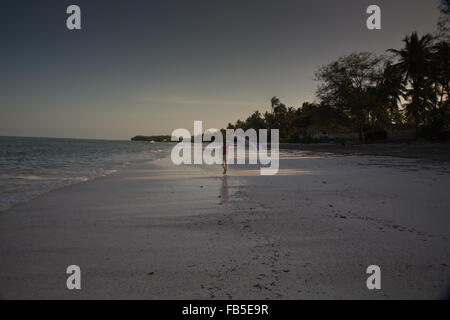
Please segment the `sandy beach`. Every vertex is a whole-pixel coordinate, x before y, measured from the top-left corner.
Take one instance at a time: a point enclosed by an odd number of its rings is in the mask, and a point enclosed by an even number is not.
[[[277,176],[260,176],[257,166],[231,166],[228,176],[222,176],[220,166],[176,166],[167,158],[130,166],[108,176],[56,190],[0,213],[0,296],[4,299],[320,299],[433,299],[441,297],[450,280],[450,202],[447,194],[450,189],[450,162],[367,155],[346,155],[288,150],[281,153],[280,170]],[[371,264],[379,265],[382,273],[382,290],[368,290],[366,286],[366,268]],[[80,266],[82,274],[82,290],[66,289],[66,267],[74,264]]]

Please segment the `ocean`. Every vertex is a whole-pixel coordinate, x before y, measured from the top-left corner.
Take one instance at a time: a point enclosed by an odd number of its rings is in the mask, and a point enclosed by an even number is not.
[[[127,166],[140,162],[151,161],[159,157],[163,157],[170,149],[170,144],[164,143],[157,143],[153,144],[136,141],[120,141],[52,138],[4,137],[0,136],[0,212],[18,203],[24,202],[55,189],[107,175]]]

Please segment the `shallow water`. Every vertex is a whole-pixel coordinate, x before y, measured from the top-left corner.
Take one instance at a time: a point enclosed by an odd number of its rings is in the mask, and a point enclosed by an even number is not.
[[[98,140],[49,138],[7,137],[0,137],[0,211],[4,210],[17,203],[23,202],[54,189],[106,175],[116,171],[125,166],[144,161],[150,161],[165,155],[170,148],[170,144],[158,143],[153,144],[142,142]]]

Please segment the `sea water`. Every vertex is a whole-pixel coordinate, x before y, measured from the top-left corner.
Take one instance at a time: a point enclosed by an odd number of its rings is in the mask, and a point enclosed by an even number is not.
[[[164,143],[158,143],[152,144],[143,142],[76,139],[50,138],[4,137],[0,137],[0,211],[5,210],[15,204],[26,201],[55,189],[107,175],[127,166],[140,162],[151,161],[168,153],[171,145]]]

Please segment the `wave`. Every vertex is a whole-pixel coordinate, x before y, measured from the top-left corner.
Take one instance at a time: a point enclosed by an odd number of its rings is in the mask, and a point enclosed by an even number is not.
[[[33,181],[39,181],[39,183],[24,183],[19,181],[14,184],[9,184],[10,188],[0,191],[0,212],[4,211],[16,205],[24,203],[55,190],[61,189],[68,186],[89,181],[108,176],[108,175],[120,171],[116,169],[111,169],[97,175],[74,177],[59,177],[50,179],[43,177],[36,177],[32,176],[18,178]]]
[[[108,141],[65,139],[35,138],[16,138],[0,137],[0,211],[4,211],[13,206],[30,200],[54,190],[106,176],[134,164],[153,160],[163,156],[170,146],[162,144],[146,144],[128,141]]]

